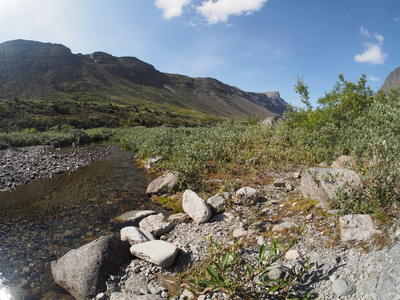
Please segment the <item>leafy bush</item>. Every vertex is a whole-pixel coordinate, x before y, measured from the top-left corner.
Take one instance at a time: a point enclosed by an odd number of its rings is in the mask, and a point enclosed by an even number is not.
[[[211,237],[205,238],[209,243],[208,251],[209,255],[203,262],[203,264],[193,270],[188,281],[188,288],[193,294],[197,296],[211,292],[222,292],[231,299],[259,299],[260,295],[275,295],[282,299],[295,298],[291,294],[294,287],[305,273],[311,266],[308,261],[303,265],[299,265],[288,272],[284,278],[277,278],[269,275],[274,266],[287,252],[304,234],[304,226],[297,231],[297,236],[293,237],[288,243],[284,245],[277,239],[273,241],[269,250],[265,244],[261,246],[258,254],[253,261],[247,261],[243,258],[241,245],[236,243],[229,247],[224,247],[220,244],[216,242]],[[304,295],[304,300],[309,296]]]
[[[399,94],[394,90],[387,94],[380,92],[375,96],[366,84],[365,74],[355,83],[345,81],[342,75],[339,75],[339,81],[331,92],[318,100],[319,107],[313,110],[310,106],[306,110],[298,108],[287,113],[288,119],[278,127],[277,134],[280,145],[290,148],[298,148],[300,152],[309,151],[310,155],[309,161],[331,161],[343,154],[352,155],[358,160],[358,167],[356,171],[362,176],[362,185],[351,193],[339,195],[336,204],[345,213],[388,213],[389,208],[400,200],[399,194],[400,186],[398,171],[400,166],[399,156],[398,158],[400,137],[400,106],[396,98]],[[299,79],[297,90],[305,100],[308,95],[307,86]]]
[[[221,172],[226,173],[244,172],[254,167],[249,161],[254,158],[261,164],[269,163],[269,157],[266,151],[273,133],[269,128],[262,126],[249,126],[232,122],[227,122],[211,128],[146,128],[142,127],[126,128],[118,131],[115,137],[119,141],[119,145],[123,148],[132,150],[138,153],[141,158],[146,158],[152,156],[162,156],[163,160],[156,165],[163,169],[172,169],[180,172],[182,179],[182,186],[200,187],[202,181],[210,174]]]
[[[54,141],[58,141],[62,144],[68,144],[73,142],[76,138],[73,132],[67,132],[65,133],[49,131],[50,132],[38,132],[35,130],[31,130],[27,130],[10,132],[11,133],[0,133],[0,149],[4,149],[10,147],[21,147],[39,145],[45,145],[49,144]]]

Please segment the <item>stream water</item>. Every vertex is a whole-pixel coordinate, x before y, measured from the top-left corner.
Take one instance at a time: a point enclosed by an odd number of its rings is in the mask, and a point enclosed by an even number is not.
[[[152,209],[158,211],[163,211],[161,207],[149,200],[145,194],[146,187],[153,177],[142,169],[138,168],[132,152],[122,151],[115,148],[108,157],[75,172],[33,181],[26,185],[20,186],[13,190],[0,193],[0,299],[25,299],[73,299],[61,289],[54,284],[50,270],[50,261],[57,259],[67,252],[103,235],[119,232],[110,221],[118,215],[130,210],[141,209]]]

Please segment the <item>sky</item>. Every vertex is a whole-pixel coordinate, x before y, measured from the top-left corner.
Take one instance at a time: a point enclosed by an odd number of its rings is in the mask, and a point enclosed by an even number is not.
[[[301,106],[300,98],[294,91],[297,75],[308,85],[312,104],[332,90],[341,72],[347,81],[355,81],[365,73],[369,86],[375,91],[381,87],[389,73],[400,66],[400,0],[152,0],[0,0],[0,43],[16,39],[23,39],[63,44],[74,53],[90,54],[96,51],[103,51],[115,56],[132,56],[151,64],[159,71],[197,77],[211,77],[248,92],[262,92],[279,91],[282,98],[293,105]]]

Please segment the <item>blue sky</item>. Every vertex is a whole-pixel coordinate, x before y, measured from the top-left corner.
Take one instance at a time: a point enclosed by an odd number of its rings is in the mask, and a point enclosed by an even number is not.
[[[400,0],[172,0],[0,0],[0,42],[16,39],[25,39],[65,44],[74,53],[88,54],[97,51],[103,51],[116,56],[133,56],[153,65],[162,72],[177,73],[194,77],[212,77],[246,91],[256,92],[279,91],[282,98],[295,105],[300,105],[299,97],[293,89],[298,74],[309,86],[311,99],[313,103],[333,88],[339,73],[343,73],[346,80],[355,81],[363,74],[367,75],[369,85],[375,90],[382,86],[387,75],[400,65]]]

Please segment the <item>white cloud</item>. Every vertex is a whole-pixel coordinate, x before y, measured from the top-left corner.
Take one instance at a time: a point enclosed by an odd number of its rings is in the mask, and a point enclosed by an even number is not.
[[[393,17],[393,21],[399,24],[400,24],[400,18],[399,17],[395,17],[394,19]]]
[[[156,7],[162,10],[163,10],[163,14],[166,19],[170,19],[174,17],[180,17],[182,13],[183,7],[189,4],[190,4],[191,0],[156,0],[155,3]]]
[[[362,26],[361,25],[360,30],[361,34],[366,37],[368,38],[372,38],[372,36],[367,29],[366,29]]]
[[[364,62],[372,64],[383,64],[388,55],[382,51],[382,46],[384,41],[384,37],[380,33],[376,32],[372,35],[370,34],[368,30],[363,27],[360,27],[360,31],[362,35],[368,38],[377,40],[375,43],[370,43],[368,42],[364,43],[364,51],[360,54],[355,55],[354,60],[357,62]]]
[[[381,79],[377,77],[373,76],[369,76],[368,79],[368,80],[377,82],[381,81]]]
[[[201,5],[197,7],[197,11],[206,18],[209,24],[215,24],[219,22],[226,22],[230,16],[235,15],[237,16],[243,14],[243,13],[250,14],[261,9],[264,4],[268,1],[266,0],[217,0],[210,0],[204,1]]]
[[[372,64],[384,64],[385,59],[387,58],[388,54],[384,53],[383,52],[381,48],[378,44],[365,43],[365,48],[363,53],[361,54],[357,54],[354,58],[356,62],[366,62]]]

